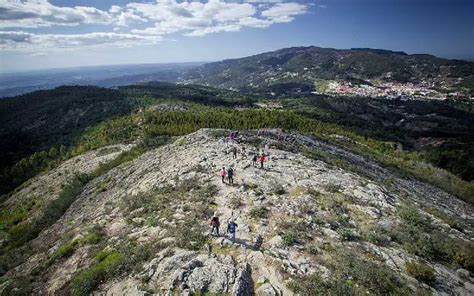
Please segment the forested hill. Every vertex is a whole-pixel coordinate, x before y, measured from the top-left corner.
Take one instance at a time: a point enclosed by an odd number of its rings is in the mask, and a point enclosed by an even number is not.
[[[120,91],[92,86],[64,86],[50,90],[38,91],[19,96],[0,100],[0,135],[2,139],[2,144],[0,156],[0,166],[4,166],[28,154],[53,146],[68,145],[74,134],[109,117],[129,113],[132,109],[132,105]]]
[[[185,79],[190,82],[225,88],[233,88],[249,92],[288,92],[295,88],[301,91],[309,91],[314,89],[314,82],[319,79],[331,80],[336,79],[359,82],[374,79],[397,82],[433,83],[437,86],[450,85],[462,88],[474,89],[474,63],[460,60],[448,60],[425,54],[416,54],[410,55],[402,52],[374,49],[358,48],[346,50],[312,47],[294,47],[277,50],[243,58],[226,60],[219,62],[209,63],[190,70]]]

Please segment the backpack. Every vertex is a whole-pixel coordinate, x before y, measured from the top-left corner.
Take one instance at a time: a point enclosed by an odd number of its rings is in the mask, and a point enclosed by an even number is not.
[[[219,226],[220,222],[219,224],[219,218],[217,217],[213,217],[211,220],[211,226]]]
[[[234,222],[232,222],[228,224],[228,229],[226,230],[230,233],[235,233],[236,229],[239,226]]]

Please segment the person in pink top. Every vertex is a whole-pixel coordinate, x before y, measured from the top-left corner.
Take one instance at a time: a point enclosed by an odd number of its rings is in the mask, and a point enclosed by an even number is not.
[[[225,178],[227,174],[227,172],[225,168],[226,167],[222,167],[222,169],[220,171],[220,175],[222,179],[222,183],[225,183]]]

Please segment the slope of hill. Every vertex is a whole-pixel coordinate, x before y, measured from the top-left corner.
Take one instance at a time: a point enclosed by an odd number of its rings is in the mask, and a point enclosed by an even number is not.
[[[342,80],[365,84],[371,84],[366,80],[380,80],[404,83],[408,82],[432,84],[436,87],[448,89],[451,85],[457,89],[465,87],[472,93],[473,88],[472,83],[474,75],[474,63],[465,61],[441,59],[430,55],[422,55],[418,54],[410,55],[400,52],[372,49],[360,49],[340,50],[310,46],[287,48],[243,58],[210,63],[191,69],[185,77],[184,81],[224,88],[232,88],[247,92],[268,92],[283,93],[306,92],[314,90],[316,80]]]
[[[64,86],[51,90],[34,92],[24,95],[0,100],[0,134],[2,141],[0,156],[0,168],[11,164],[25,156],[37,151],[44,150],[54,147],[59,148],[60,145],[70,145],[73,136],[83,131],[87,127],[95,124],[109,117],[127,114],[133,109],[133,104],[119,91],[89,86]]]
[[[1,215],[3,276],[0,285],[1,295],[18,294],[87,295],[92,292],[110,295],[122,294],[215,293],[238,295],[308,295],[339,293],[346,295],[441,294],[471,295],[474,291],[472,241],[474,214],[472,205],[428,184],[404,177],[370,158],[316,139],[277,130],[242,131],[237,145],[239,152],[237,159],[232,157],[231,148],[221,140],[229,131],[205,129],[177,139],[172,143],[150,150],[113,166],[99,165],[135,149],[126,145],[107,147],[79,155],[51,171],[38,176],[10,195],[3,205]],[[251,157],[264,143],[269,145],[269,155],[263,169],[252,166]],[[222,183],[218,174],[222,166],[234,166],[236,173],[234,185]],[[207,223],[214,213],[221,218],[221,236],[210,237]],[[225,237],[225,223],[230,217],[238,223],[236,242]],[[65,213],[45,221],[44,216],[66,200],[68,205],[60,208]],[[21,244],[15,239],[41,225],[42,230]],[[323,154],[331,155],[339,161],[331,163],[316,159]],[[85,173],[89,176],[78,183],[73,175]],[[255,242],[260,235],[264,239],[261,245]]]

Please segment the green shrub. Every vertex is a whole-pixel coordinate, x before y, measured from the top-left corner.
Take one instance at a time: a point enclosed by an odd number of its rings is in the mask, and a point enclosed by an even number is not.
[[[346,228],[341,228],[343,229],[339,229],[339,231],[338,231],[341,236],[343,240],[348,241],[352,241],[357,239],[357,237],[354,233],[352,229]]]
[[[185,222],[174,229],[173,232],[176,238],[176,243],[179,248],[187,249],[192,250],[200,250],[208,241],[208,237],[202,233],[206,233],[206,230],[202,225],[199,220],[187,219]]]
[[[65,186],[57,198],[49,202],[43,209],[40,217],[30,222],[24,222],[16,225],[9,230],[10,238],[7,247],[9,249],[20,246],[33,239],[44,229],[46,229],[60,218],[80,193],[82,190],[84,185],[89,179],[89,177],[85,175],[78,175],[73,179],[71,183]]]
[[[48,260],[51,264],[57,260],[64,257],[68,257],[72,255],[74,252],[76,248],[80,243],[80,242],[77,238],[76,240],[72,240],[67,242],[66,243],[61,245],[58,249],[49,256]]]
[[[287,193],[287,192],[283,186],[279,184],[277,184],[271,189],[271,193],[277,195],[283,195]]]
[[[102,251],[97,254],[95,258],[97,262],[93,265],[87,269],[82,271],[75,275],[71,281],[71,294],[77,296],[89,295],[101,282],[112,276],[120,270],[119,265],[123,263],[125,259],[123,255],[116,251]]]
[[[428,218],[422,215],[419,210],[414,207],[406,206],[401,206],[403,207],[399,208],[398,214],[406,226],[410,227],[410,230],[417,229],[415,230],[420,230],[426,232],[432,231],[432,227],[430,222]]]
[[[372,243],[379,246],[386,246],[390,244],[391,240],[390,233],[384,228],[376,225],[374,226],[370,226],[362,233],[363,239]]]
[[[260,219],[267,218],[268,216],[268,209],[263,206],[259,207],[255,207],[251,209],[249,213],[250,217],[254,218],[255,219]]]
[[[392,270],[382,263],[364,259],[361,258],[361,255],[354,252],[340,251],[336,253],[334,271],[335,276],[343,280],[350,280],[359,285],[370,293],[377,295],[402,295],[413,294],[401,281]]]
[[[102,239],[103,235],[102,228],[98,225],[94,225],[88,232],[82,241],[89,244],[95,244],[99,243]]]
[[[291,281],[288,286],[293,292],[299,295],[310,296],[320,295],[323,296],[333,296],[346,295],[348,296],[353,295],[357,295],[353,289],[353,283],[349,280],[344,280],[333,278],[326,280],[322,279],[320,275],[316,274],[312,274],[314,275],[303,277],[299,277]]]
[[[432,207],[424,209],[426,210],[426,211],[442,221],[447,224],[452,228],[456,229],[460,231],[463,231],[463,227],[462,226],[456,219],[442,211],[439,210],[435,208],[430,208]]]
[[[419,263],[411,261],[405,263],[405,266],[407,273],[416,279],[425,283],[429,285],[432,285],[435,281],[436,277],[435,279],[434,269],[431,267],[423,263]]]
[[[340,185],[331,183],[329,185],[328,183],[325,187],[326,190],[331,193],[335,193],[340,192],[340,191],[342,188]]]
[[[239,197],[235,197],[229,200],[229,204],[230,208],[236,210],[234,209],[238,209],[241,205],[241,201]]]
[[[454,246],[455,249],[453,257],[454,261],[462,266],[469,271],[469,272],[474,273],[474,244],[470,243],[465,244],[467,245],[459,246]]]
[[[283,245],[288,247],[291,246],[292,246],[297,243],[297,235],[293,232],[285,232],[282,236],[283,241]]]

